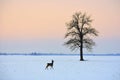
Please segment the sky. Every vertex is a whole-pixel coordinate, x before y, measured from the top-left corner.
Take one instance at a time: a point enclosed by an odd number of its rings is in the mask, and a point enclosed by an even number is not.
[[[96,44],[95,48],[94,46],[92,52],[87,52],[89,51],[84,50],[85,53],[120,53],[120,4],[120,0],[0,0],[0,52],[15,53],[29,53],[33,52],[48,53],[79,53],[79,51],[75,51],[71,52],[71,50],[67,47],[63,45],[65,41],[64,36],[67,30],[66,27],[65,23],[69,22],[72,18],[72,15],[76,12],[80,11],[84,13],[85,11],[94,20],[92,23],[92,27],[96,28],[99,32],[99,36],[95,38],[93,38],[96,43]]]

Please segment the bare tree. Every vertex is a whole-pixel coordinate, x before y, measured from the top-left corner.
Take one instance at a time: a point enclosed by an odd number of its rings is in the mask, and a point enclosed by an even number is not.
[[[68,23],[66,24],[68,32],[67,30],[67,34],[66,32],[65,37],[66,38],[68,39],[64,44],[68,46],[68,48],[69,46],[71,50],[74,50],[79,49],[80,51],[80,61],[84,61],[83,56],[83,48],[87,48],[85,49],[90,50],[93,48],[91,47],[95,45],[95,43],[91,38],[91,36],[98,36],[98,31],[94,28],[91,26],[91,22],[93,21],[90,16],[87,16],[86,13],[77,12],[72,16],[72,20]]]

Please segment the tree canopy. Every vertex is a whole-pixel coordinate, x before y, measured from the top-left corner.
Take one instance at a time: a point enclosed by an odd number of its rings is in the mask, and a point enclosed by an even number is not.
[[[98,36],[98,31],[94,28],[91,26],[92,21],[93,21],[89,15],[88,17],[86,13],[78,12],[77,12],[72,16],[72,20],[68,23],[66,24],[67,28],[67,33],[65,34],[65,38],[69,39],[64,43],[64,44],[68,46],[72,50],[80,49],[81,61],[83,60],[83,48],[87,48],[85,49],[90,50],[93,48],[91,47],[95,45],[95,43],[91,38],[91,36]]]

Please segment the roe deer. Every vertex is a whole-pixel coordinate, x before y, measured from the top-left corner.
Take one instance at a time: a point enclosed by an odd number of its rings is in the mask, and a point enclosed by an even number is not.
[[[51,63],[47,63],[46,68],[44,69],[48,69],[48,67],[54,68],[53,67],[54,60],[53,59]]]

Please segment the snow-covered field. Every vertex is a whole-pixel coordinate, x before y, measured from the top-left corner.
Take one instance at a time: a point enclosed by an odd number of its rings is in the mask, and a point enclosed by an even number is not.
[[[87,61],[80,62],[79,60],[79,56],[0,56],[0,80],[120,80],[120,56],[86,56],[84,57]],[[55,62],[54,65],[54,69],[51,69],[45,70],[45,67],[47,62],[51,62],[52,58]]]

